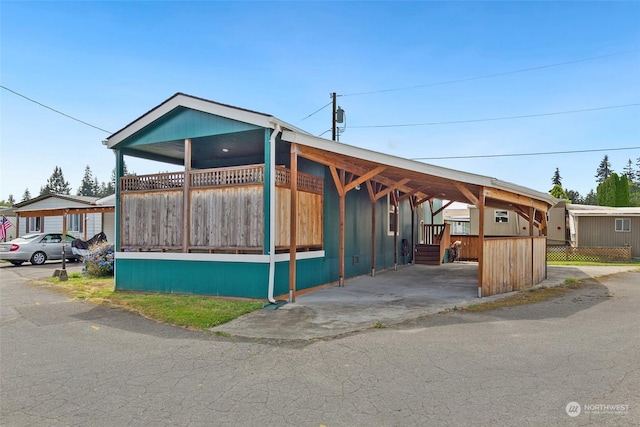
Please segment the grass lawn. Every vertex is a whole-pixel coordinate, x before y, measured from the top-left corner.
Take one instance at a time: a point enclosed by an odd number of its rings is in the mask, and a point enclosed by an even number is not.
[[[68,281],[61,281],[57,278],[45,279],[47,284],[68,293],[73,297],[79,299],[84,299],[97,304],[107,304],[124,308],[138,313],[148,318],[164,323],[196,330],[204,330],[227,322],[240,316],[262,308],[265,303],[258,301],[234,300],[203,296],[167,294],[157,294],[114,291],[114,278],[88,278],[79,273],[70,273]]]

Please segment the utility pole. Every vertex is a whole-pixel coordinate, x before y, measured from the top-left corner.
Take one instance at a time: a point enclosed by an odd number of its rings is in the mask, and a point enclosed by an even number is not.
[[[340,107],[337,106],[337,96],[335,92],[331,93],[332,101],[332,141],[339,141],[339,137],[341,130],[339,129],[337,127],[337,123],[344,123],[344,110]],[[344,128],[342,130],[343,131],[346,129]]]
[[[337,96],[335,92],[334,92],[330,95],[332,95],[332,141],[336,141],[337,132],[336,121],[336,114],[337,100],[336,96]]]

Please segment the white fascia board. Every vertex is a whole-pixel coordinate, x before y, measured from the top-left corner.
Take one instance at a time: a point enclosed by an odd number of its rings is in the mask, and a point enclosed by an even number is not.
[[[640,216],[640,208],[611,208],[599,209],[579,209],[578,210],[568,209],[569,214],[578,217],[584,216],[597,217],[602,216],[613,217],[617,217]]]
[[[243,122],[266,128],[274,128],[274,117],[239,109],[200,99],[191,97],[183,94],[179,94],[153,110],[123,129],[107,138],[107,146],[110,150],[116,145],[173,110],[178,107],[184,107]]]
[[[501,181],[495,178],[485,176],[432,165],[425,163],[373,151],[309,135],[304,135],[289,131],[283,131],[282,140],[336,153],[348,156],[417,172],[470,184],[495,188],[513,192],[540,200],[543,200],[553,206],[558,202],[552,195],[510,183]]]
[[[192,253],[151,252],[117,252],[114,254],[116,259],[160,260],[169,261],[193,261],[216,262],[262,263],[269,263],[269,255],[251,254],[224,254]],[[325,250],[317,250],[319,251],[299,252],[296,253],[296,260],[319,258],[325,257]],[[275,262],[284,262],[290,260],[290,255],[286,252],[275,256]]]

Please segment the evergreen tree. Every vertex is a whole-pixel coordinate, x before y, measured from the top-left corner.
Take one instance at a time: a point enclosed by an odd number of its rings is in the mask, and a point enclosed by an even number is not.
[[[96,188],[95,188],[93,175],[89,166],[87,165],[85,168],[85,173],[77,192],[77,196],[96,196]]]
[[[639,182],[640,182],[640,158],[639,156],[636,160],[636,164],[637,168],[636,173],[636,181]]]
[[[633,167],[632,159],[628,159],[627,165],[625,166],[623,170],[623,174],[627,177],[629,183],[631,183],[635,182],[635,177],[636,173]]]
[[[557,185],[561,187],[562,187],[562,177],[561,177],[559,172],[559,168],[556,168],[556,169],[552,178],[552,183],[555,187]]]
[[[566,190],[566,193],[567,199],[570,203],[579,204],[583,204],[584,202],[583,198],[578,191],[570,190]]]
[[[15,204],[15,200],[13,194],[9,194],[7,202],[11,205],[14,205]]]
[[[591,189],[587,195],[585,197],[583,201],[583,204],[588,205],[598,205],[597,196],[593,189]]]
[[[31,199],[31,195],[28,188],[26,188],[24,192],[22,197],[21,202],[23,202]]]
[[[568,200],[568,197],[561,185],[555,184],[551,190],[549,191],[552,196],[558,199],[561,199]]]
[[[630,205],[629,184],[626,175],[619,176],[615,173],[611,173],[611,175],[597,187],[597,201],[599,206],[621,207]]]
[[[54,170],[47,183],[43,188],[41,186],[40,195],[49,194],[56,194],[69,195],[71,191],[71,187],[67,181],[65,181],[63,173],[61,167],[55,166]]]
[[[596,176],[595,174],[597,184],[603,183],[613,172],[611,165],[608,158],[608,155],[605,155],[603,159],[600,163],[597,169]]]

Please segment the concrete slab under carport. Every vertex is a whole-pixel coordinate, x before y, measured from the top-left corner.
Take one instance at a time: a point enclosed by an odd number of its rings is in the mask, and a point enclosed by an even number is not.
[[[347,280],[344,287],[332,286],[297,296],[295,303],[284,305],[276,310],[259,310],[217,327],[212,330],[238,336],[257,338],[292,339],[310,339],[325,338],[372,327],[377,323],[390,324],[456,307],[481,301],[477,297],[477,263],[462,262],[445,264],[440,266],[412,265],[400,265],[397,271],[389,270],[378,272],[375,277],[363,276]]]
[[[412,265],[399,266],[397,271],[389,270],[378,272],[375,277],[362,276],[346,281],[344,287],[332,286],[298,296],[295,303],[285,305],[276,310],[258,310],[212,329],[214,331],[241,337],[292,340],[306,340],[327,338],[374,327],[377,322],[388,325],[472,304],[497,300],[512,294],[510,293],[481,298],[477,298],[477,262],[456,262],[438,266]],[[624,266],[587,266],[583,267],[563,266],[548,266],[548,279],[537,286],[557,286],[569,278],[578,279],[593,278],[638,269],[636,265]]]

